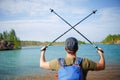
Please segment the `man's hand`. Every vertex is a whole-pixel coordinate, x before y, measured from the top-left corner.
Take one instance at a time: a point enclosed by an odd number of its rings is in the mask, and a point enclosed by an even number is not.
[[[41,49],[41,51],[45,51],[47,47],[48,46],[43,46]]]
[[[46,62],[45,57],[45,51],[47,47],[48,46],[43,46],[41,49],[41,50],[40,63],[40,67],[46,69],[50,69],[49,64],[49,62]]]
[[[96,63],[96,69],[94,70],[104,70],[105,68],[105,64],[104,53],[103,55],[104,51],[100,48],[98,48],[97,51],[99,53],[100,59],[98,63]]]
[[[104,51],[100,48],[98,48],[97,51],[99,53],[104,53]]]

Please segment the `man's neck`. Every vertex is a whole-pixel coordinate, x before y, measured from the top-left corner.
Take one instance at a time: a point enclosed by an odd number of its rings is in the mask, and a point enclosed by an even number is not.
[[[67,57],[72,58],[76,58],[76,54],[71,54],[67,53]]]

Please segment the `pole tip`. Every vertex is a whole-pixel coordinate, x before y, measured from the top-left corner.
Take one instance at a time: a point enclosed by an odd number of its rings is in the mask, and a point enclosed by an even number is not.
[[[53,12],[54,10],[50,8],[50,11]]]
[[[97,10],[94,10],[93,13],[95,14]]]

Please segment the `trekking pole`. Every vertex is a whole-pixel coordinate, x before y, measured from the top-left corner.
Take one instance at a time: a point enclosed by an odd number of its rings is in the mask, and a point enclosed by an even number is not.
[[[93,14],[95,14],[97,10],[95,10],[90,14],[83,19],[73,26],[64,19],[59,15],[52,9],[50,9],[51,11],[52,12],[58,16],[60,18],[72,28],[69,29],[73,29],[84,38],[91,44],[96,48],[98,49],[98,47],[94,44],[86,37],[76,29],[75,28],[75,27],[87,18]]]
[[[93,14],[95,14],[96,11],[94,11],[91,13],[79,22],[73,26],[70,26],[72,27],[59,36],[54,40],[46,46],[42,47],[41,51],[42,50],[43,50],[47,48],[49,46],[50,46],[61,37],[64,35],[76,26],[86,19]],[[53,9],[51,9],[50,8],[51,12],[53,12],[64,21],[69,25],[71,25],[61,17],[56,13],[55,13]],[[93,43],[86,38],[92,45]],[[85,37],[85,36],[80,33],[79,34],[81,35]],[[96,45],[95,47],[97,48]]]

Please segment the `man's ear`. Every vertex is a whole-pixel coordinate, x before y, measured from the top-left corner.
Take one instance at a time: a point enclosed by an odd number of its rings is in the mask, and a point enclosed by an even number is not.
[[[66,47],[64,47],[64,50],[67,51]]]
[[[64,49],[65,50],[66,50],[65,46]]]

